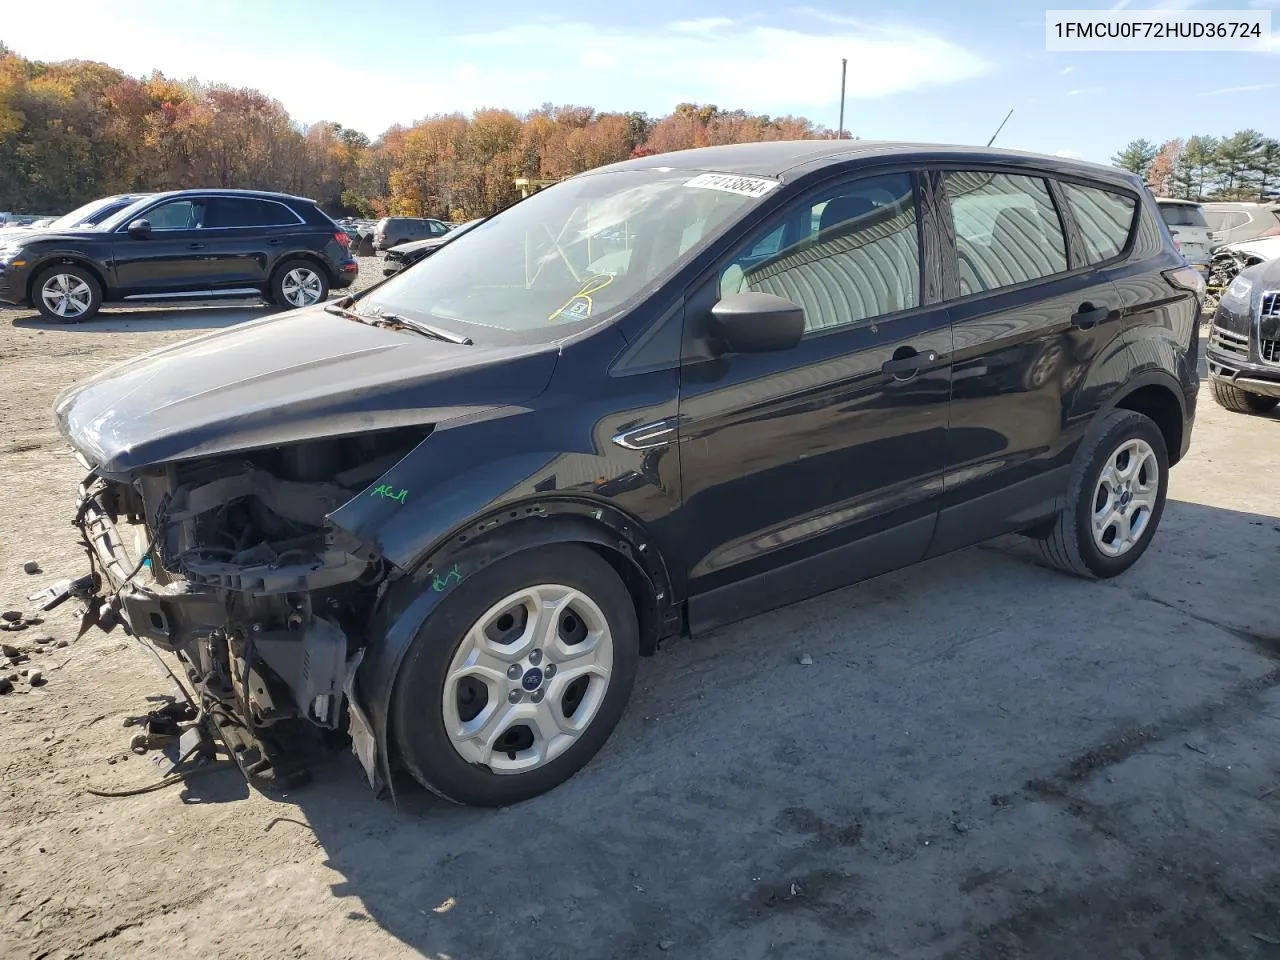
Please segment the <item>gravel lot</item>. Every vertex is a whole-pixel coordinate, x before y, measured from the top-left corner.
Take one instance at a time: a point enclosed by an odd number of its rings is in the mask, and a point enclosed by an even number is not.
[[[17,958],[248,957],[616,958],[1047,957],[1280,957],[1280,610],[1270,590],[1280,526],[1272,481],[1280,472],[1279,418],[1228,416],[1203,395],[1192,453],[1174,472],[1169,504],[1155,546],[1130,574],[1103,585],[1074,581],[1035,565],[1016,540],[973,549],[668,647],[643,664],[630,710],[606,749],[581,775],[546,797],[501,812],[452,808],[404,787],[399,808],[372,798],[352,757],[339,755],[306,787],[283,799],[253,794],[229,768],[161,792],[110,800],[83,791],[144,786],[158,775],[148,759],[130,755],[123,720],[169,688],[156,660],[118,631],[77,640],[70,609],[6,640],[29,646],[48,683],[0,696],[0,956]],[[111,311],[80,328],[43,325],[28,311],[0,311],[0,405],[8,511],[0,546],[0,605],[20,607],[38,585],[84,571],[68,522],[78,470],[51,428],[49,406],[59,388],[122,357],[265,312],[262,307]],[[22,573],[37,558],[45,575]]]

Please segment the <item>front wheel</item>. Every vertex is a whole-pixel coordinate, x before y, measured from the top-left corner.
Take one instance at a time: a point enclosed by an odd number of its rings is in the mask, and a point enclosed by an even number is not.
[[[522,552],[464,578],[428,619],[411,646],[397,680],[392,709],[393,736],[402,762],[419,782],[448,801],[483,806],[503,806],[542,794],[568,779],[589,761],[609,737],[626,706],[638,664],[639,632],[632,597],[613,568],[588,547],[553,545]]]
[[[303,260],[294,260],[282,264],[273,274],[271,284],[271,299],[278,305],[288,308],[300,308],[313,305],[325,299],[329,291],[329,281],[323,269],[311,262]]]
[[[41,315],[49,320],[62,323],[72,323],[87,320],[97,313],[102,303],[102,289],[95,276],[84,268],[69,264],[53,266],[42,273],[35,282],[33,300]]]
[[[1085,442],[1072,469],[1065,506],[1040,543],[1042,554],[1050,564],[1066,572],[1089,578],[1110,578],[1131,567],[1147,549],[1161,519],[1166,498],[1169,472],[1167,449],[1161,431],[1151,419],[1135,411],[1119,410],[1111,412]]]
[[[1272,411],[1280,403],[1280,399],[1248,392],[1227,381],[1211,378],[1211,388],[1214,399],[1222,407],[1232,412],[1252,414],[1264,414]]]

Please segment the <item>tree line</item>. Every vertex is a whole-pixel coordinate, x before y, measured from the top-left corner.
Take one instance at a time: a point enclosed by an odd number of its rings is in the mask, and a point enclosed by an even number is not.
[[[546,105],[525,114],[496,108],[429,116],[408,126],[395,125],[375,139],[335,121],[299,125],[279,102],[256,90],[172,79],[156,72],[143,80],[101,63],[81,61],[49,63],[28,60],[0,45],[0,210],[57,214],[94,198],[117,193],[203,187],[228,187],[273,190],[311,197],[332,215],[383,216],[431,216],[462,220],[493,213],[520,197],[516,179],[553,180],[630,157],[701,146],[752,141],[832,137],[832,132],[801,117],[771,117],[687,102],[659,119],[640,112],[598,112],[591,107]]]
[[[1248,128],[1223,138],[1201,135],[1169,140],[1158,146],[1145,139],[1134,140],[1111,158],[1113,164],[1145,177],[1149,186],[1157,195],[1199,201],[1214,200],[1259,201],[1275,196],[1280,187],[1280,141]]]

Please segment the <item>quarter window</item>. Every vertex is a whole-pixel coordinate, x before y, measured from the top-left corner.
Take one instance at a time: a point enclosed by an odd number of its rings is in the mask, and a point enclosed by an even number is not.
[[[1067,271],[1066,242],[1062,224],[1044,178],[1002,173],[966,171],[945,173],[944,179],[955,228],[961,296],[1008,287]]]
[[[920,264],[917,216],[911,175],[903,173],[865,179],[836,187],[790,210],[751,239],[721,272],[720,297],[747,291],[761,291],[784,297],[804,308],[806,331],[821,331],[913,308],[920,303]]]
[[[1136,200],[1130,196],[1097,188],[1062,182],[1062,187],[1067,203],[1083,237],[1087,262],[1091,264],[1107,260],[1119,254],[1126,244],[1134,219]]]

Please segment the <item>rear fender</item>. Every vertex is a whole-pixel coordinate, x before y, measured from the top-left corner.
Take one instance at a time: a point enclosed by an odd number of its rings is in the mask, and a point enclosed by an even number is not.
[[[635,520],[610,505],[581,500],[557,499],[526,503],[484,515],[452,535],[412,571],[389,582],[380,595],[370,629],[371,642],[357,672],[355,690],[358,703],[372,727],[382,781],[395,795],[390,767],[389,716],[397,678],[406,653],[425,622],[458,584],[492,564],[527,549],[557,543],[583,543],[596,547],[622,568],[629,582],[647,584],[647,609],[639,609],[643,643],[650,653],[658,638],[679,630],[679,607],[674,603],[666,564],[646,532]]]

